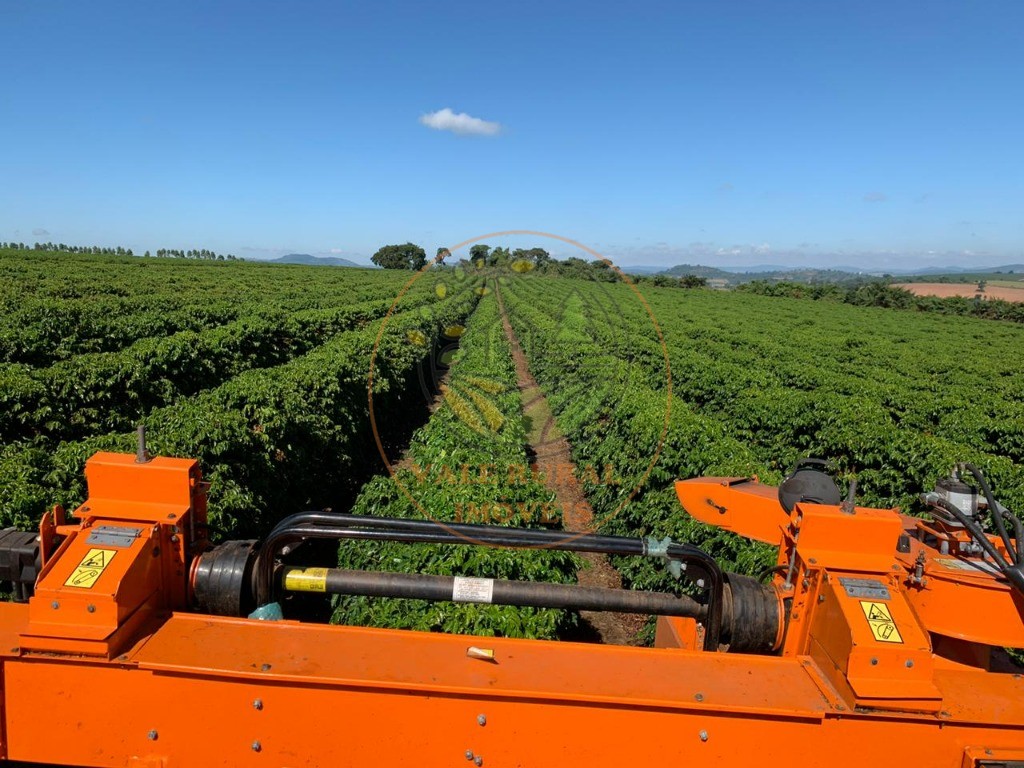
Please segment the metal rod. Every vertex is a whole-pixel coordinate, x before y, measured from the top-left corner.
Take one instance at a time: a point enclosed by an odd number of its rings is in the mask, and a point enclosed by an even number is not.
[[[281,581],[286,591],[317,591],[321,585],[327,594],[419,599],[438,601],[468,602],[592,611],[607,611],[704,618],[707,608],[691,598],[666,593],[635,591],[552,583],[415,574],[339,569],[328,569],[316,589],[311,590],[307,568],[287,566],[281,569]]]

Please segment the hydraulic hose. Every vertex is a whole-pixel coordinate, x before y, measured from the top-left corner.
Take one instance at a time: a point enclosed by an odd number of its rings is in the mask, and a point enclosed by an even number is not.
[[[973,475],[986,499],[994,525],[1014,565],[1020,564],[1021,560],[1018,554],[1018,549],[1012,544],[1000,512],[1000,507],[996,501],[987,480],[979,468],[972,464],[964,462],[958,465]]]
[[[939,498],[933,501],[934,506],[939,507],[953,516],[969,532],[971,536],[987,553],[1001,570],[1009,569],[1010,565],[988,538],[982,529],[969,517],[963,514],[959,508],[943,499]]]

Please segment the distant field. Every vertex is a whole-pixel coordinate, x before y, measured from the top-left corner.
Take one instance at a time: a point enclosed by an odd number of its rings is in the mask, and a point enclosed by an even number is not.
[[[920,296],[936,296],[945,298],[958,296],[972,298],[977,294],[977,283],[903,283],[894,285],[894,287],[902,288]],[[1024,302],[1024,287],[1015,287],[1005,284],[998,284],[988,283],[983,294],[984,298],[997,299],[1013,302]]]

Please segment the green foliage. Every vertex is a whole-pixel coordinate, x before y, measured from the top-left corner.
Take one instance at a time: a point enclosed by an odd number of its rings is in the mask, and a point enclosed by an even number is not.
[[[692,521],[680,510],[671,487],[673,479],[701,475],[755,475],[776,483],[798,457],[811,455],[832,459],[842,477],[857,477],[861,503],[911,508],[919,491],[930,486],[956,461],[969,460],[983,467],[1008,507],[1024,510],[1024,395],[1018,384],[1024,375],[1024,336],[1013,326],[925,314],[909,315],[870,308],[766,298],[746,293],[687,293],[645,287],[644,296],[665,340],[671,364],[671,397],[664,353],[650,314],[628,287],[527,277],[510,280],[502,292],[534,374],[545,389],[561,428],[571,440],[577,464],[612,464],[625,481],[622,488],[591,484],[586,490],[608,532],[669,536],[704,546],[728,567],[751,574],[770,561],[770,550]],[[641,588],[668,585],[664,575],[649,564],[618,563],[628,583]],[[642,482],[642,488],[630,502],[624,489]]]
[[[438,276],[425,275],[409,287],[385,324],[381,318],[404,283],[380,271],[347,270],[327,273],[314,268],[264,267],[254,275],[250,264],[217,265],[203,262],[156,262],[150,262],[169,283],[160,300],[166,305],[205,301],[207,291],[188,292],[178,288],[175,277],[219,271],[220,292],[247,290],[250,278],[263,295],[258,313],[203,332],[144,339],[119,352],[75,357],[38,370],[22,364],[0,367],[3,408],[0,429],[22,431],[23,439],[5,445],[0,483],[0,525],[34,523],[50,503],[74,507],[84,499],[83,462],[98,449],[132,451],[131,421],[142,414],[149,430],[151,448],[158,454],[197,457],[210,484],[211,521],[231,536],[262,535],[278,517],[306,508],[344,505],[381,465],[370,440],[367,385],[371,356],[377,351],[372,393],[382,421],[401,421],[422,406],[407,394],[444,329],[462,322],[478,300],[472,285],[440,292]],[[132,260],[106,261],[100,257],[95,267],[111,276],[115,289],[136,267]],[[51,279],[47,291],[97,291],[100,305],[109,298],[82,273],[79,287]],[[32,259],[0,259],[0,269],[19,269],[29,274],[40,266]],[[287,312],[296,296],[298,290],[306,310]],[[81,292],[72,300],[89,303]],[[71,260],[65,272],[77,275]]]

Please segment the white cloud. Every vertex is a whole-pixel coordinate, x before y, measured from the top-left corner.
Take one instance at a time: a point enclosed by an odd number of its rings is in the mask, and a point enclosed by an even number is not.
[[[432,129],[450,131],[459,135],[478,135],[491,136],[496,135],[500,132],[502,127],[499,123],[485,120],[471,116],[465,113],[455,113],[447,107],[438,111],[422,115],[419,119],[420,123]]]

